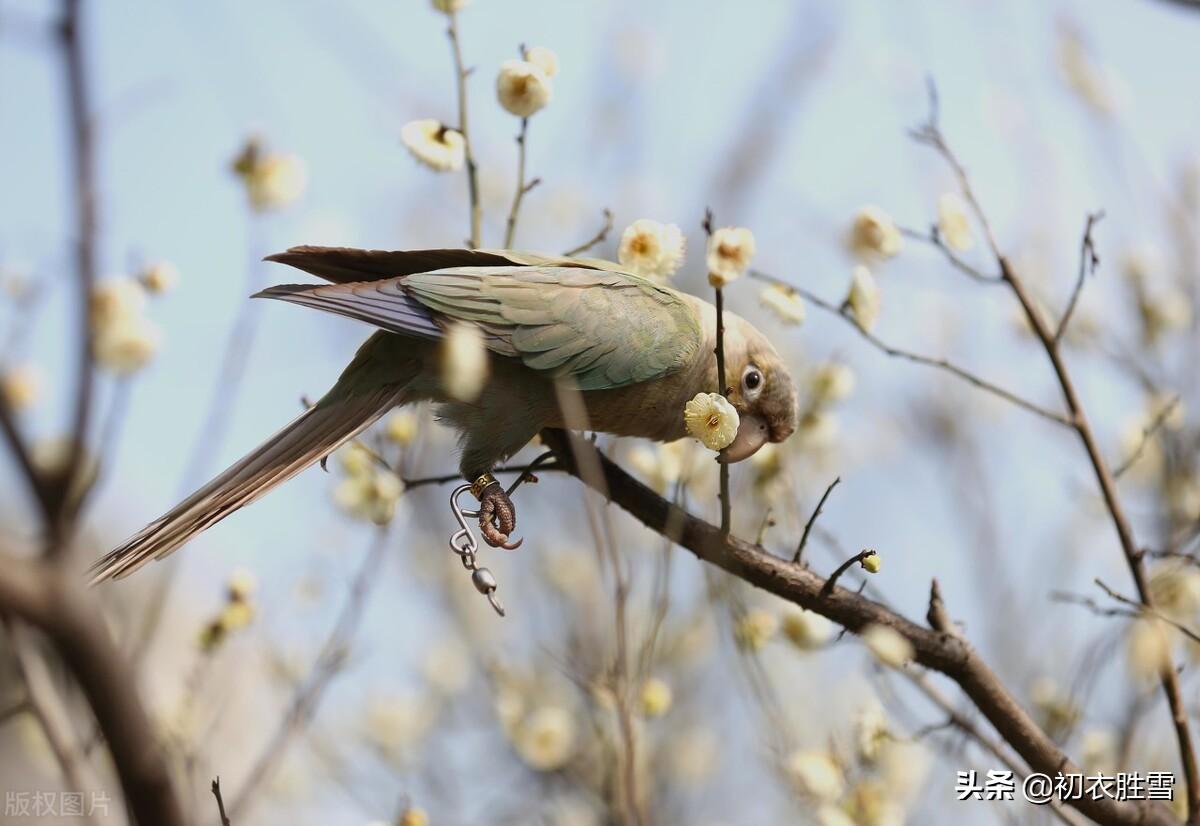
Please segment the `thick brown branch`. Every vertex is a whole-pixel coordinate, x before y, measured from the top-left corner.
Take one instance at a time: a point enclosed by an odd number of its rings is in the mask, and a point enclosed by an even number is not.
[[[555,451],[567,471],[581,478],[574,453],[591,454],[602,469],[602,483],[585,482],[595,489],[607,491],[605,495],[652,530],[664,535],[669,525],[676,532],[678,544],[706,562],[724,570],[746,582],[828,618],[855,634],[871,624],[886,625],[901,634],[913,646],[916,661],[953,679],[1009,745],[1028,763],[1032,770],[1047,773],[1080,771],[1064,752],[1032,720],[973,649],[960,637],[920,627],[876,602],[839,586],[823,597],[824,580],[807,569],[733,537],[722,534],[717,527],[695,517],[656,494],[582,440],[560,431],[546,430],[542,440]],[[1071,802],[1081,813],[1103,824],[1174,824],[1170,810],[1156,803],[1085,799]]]
[[[47,635],[74,676],[103,733],[123,789],[126,805],[137,823],[176,826],[187,823],[173,787],[166,760],[152,726],[129,680],[126,661],[107,635],[106,624],[96,608],[93,595],[85,591],[69,573],[64,574],[52,563],[36,563],[5,555],[0,561],[0,611],[24,621]]]

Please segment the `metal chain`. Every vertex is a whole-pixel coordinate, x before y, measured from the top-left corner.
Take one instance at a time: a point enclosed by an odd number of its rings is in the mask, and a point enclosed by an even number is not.
[[[477,591],[485,596],[498,615],[505,616],[505,610],[495,594],[498,584],[493,574],[488,568],[476,566],[476,554],[479,549],[478,542],[467,520],[479,518],[480,512],[460,505],[458,501],[462,494],[471,492],[472,486],[468,484],[463,484],[454,489],[450,497],[451,509],[460,527],[450,538],[449,543],[451,550],[459,556],[464,568],[471,572],[472,582]]]

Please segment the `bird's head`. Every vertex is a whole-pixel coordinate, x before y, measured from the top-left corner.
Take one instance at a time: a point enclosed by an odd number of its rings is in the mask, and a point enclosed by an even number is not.
[[[735,463],[750,457],[768,442],[779,443],[788,438],[796,429],[798,417],[797,393],[791,377],[781,358],[765,336],[742,318],[727,312],[725,338],[727,398],[739,413],[739,427],[734,441],[720,452],[719,461],[723,463]]]

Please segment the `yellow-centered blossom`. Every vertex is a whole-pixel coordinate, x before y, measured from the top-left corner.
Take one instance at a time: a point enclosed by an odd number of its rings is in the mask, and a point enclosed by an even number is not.
[[[559,70],[559,62],[557,54],[549,48],[540,46],[526,48],[523,53],[524,60],[540,68],[548,78],[554,79]]]
[[[501,64],[496,83],[497,98],[504,109],[517,117],[528,118],[546,106],[551,101],[553,89],[551,79],[541,67],[534,63],[524,60],[508,60]]]
[[[860,328],[869,333],[876,325],[881,311],[881,294],[873,276],[865,266],[859,265],[854,268],[851,284],[845,302]]]
[[[736,410],[725,397],[717,393],[700,393],[685,404],[684,419],[686,428],[689,433],[711,450],[720,451],[732,443],[736,436],[739,424],[739,417]]]
[[[756,251],[756,243],[752,232],[748,228],[726,227],[715,230],[708,241],[706,261],[709,274],[709,284],[720,289],[743,275],[747,269]]]
[[[402,127],[400,137],[405,146],[417,161],[435,171],[456,171],[462,168],[465,162],[465,141],[462,134],[434,119],[423,119],[409,122]]]
[[[849,245],[852,252],[859,257],[868,258],[890,258],[898,254],[902,248],[903,243],[901,234],[891,216],[877,206],[871,205],[861,208],[854,218],[849,235]]]
[[[965,252],[974,245],[966,206],[961,197],[954,193],[948,192],[941,195],[938,201],[938,231],[940,239],[954,252]]]
[[[773,284],[763,289],[760,295],[760,303],[775,313],[784,323],[798,325],[803,323],[806,318],[806,306],[802,297],[794,290],[783,285]]]
[[[684,259],[684,239],[680,228],[673,224],[664,224],[648,219],[639,219],[627,227],[622,234],[618,250],[618,261],[627,270],[637,275],[658,280],[665,280],[677,271]]]

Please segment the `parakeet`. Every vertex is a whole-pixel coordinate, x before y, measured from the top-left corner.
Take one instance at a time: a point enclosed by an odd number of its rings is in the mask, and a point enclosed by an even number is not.
[[[422,401],[435,401],[437,415],[459,432],[461,473],[480,501],[480,529],[488,544],[507,547],[516,522],[514,505],[489,472],[546,427],[568,427],[669,442],[684,436],[684,404],[699,392],[718,390],[715,354],[716,308],[700,299],[627,272],[609,261],[483,250],[378,251],[301,246],[265,259],[294,266],[333,283],[324,285],[280,285],[257,294],[357,319],[377,327],[331,389],[319,401],[245,457],[95,563],[90,572],[92,584],[129,574],[151,559],[162,558],[199,533],[334,451],[395,407]],[[724,313],[727,397],[741,417],[735,440],[719,454],[719,462],[737,462],[750,456],[767,442],[782,442],[796,429],[797,400],[793,382],[777,351],[757,329],[733,313]],[[452,399],[441,387],[440,348],[445,331],[458,322],[476,325],[488,350],[490,375],[478,398],[468,403]],[[588,422],[567,421],[560,408],[558,387],[572,384],[579,392]]]

